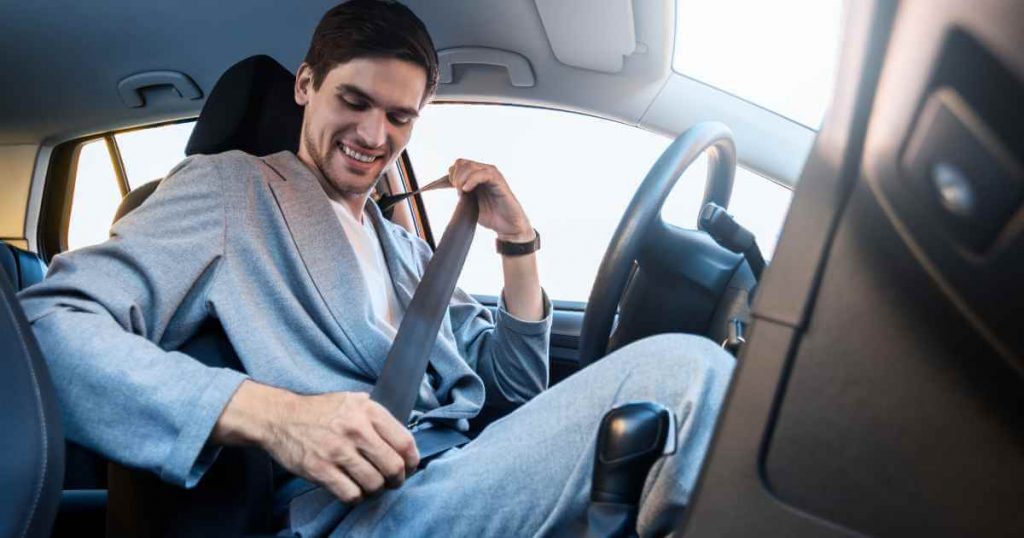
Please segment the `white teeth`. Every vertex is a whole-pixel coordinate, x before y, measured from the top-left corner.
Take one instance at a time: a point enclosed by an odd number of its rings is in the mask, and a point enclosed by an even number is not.
[[[340,144],[341,148],[344,154],[357,160],[361,162],[369,163],[373,162],[377,157],[363,154],[355,151],[343,144]]]

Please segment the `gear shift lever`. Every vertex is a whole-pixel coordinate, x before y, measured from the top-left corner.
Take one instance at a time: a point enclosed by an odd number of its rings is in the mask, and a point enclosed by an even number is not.
[[[591,504],[588,511],[588,537],[633,536],[640,497],[648,472],[658,458],[673,451],[675,447],[675,416],[661,404],[646,401],[627,403],[610,410],[602,420],[597,439],[591,496]]]

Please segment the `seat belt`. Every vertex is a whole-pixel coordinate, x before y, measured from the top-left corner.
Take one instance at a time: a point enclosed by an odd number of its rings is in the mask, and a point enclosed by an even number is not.
[[[415,190],[394,195],[388,195],[382,196],[377,200],[377,204],[381,212],[385,212],[396,204],[410,197],[420,193],[440,188],[450,187],[449,175],[447,174],[440,178],[429,183]]]
[[[371,399],[384,407],[403,425],[408,423],[429,362],[430,352],[436,344],[438,333],[474,236],[479,210],[475,192],[461,195],[436,251],[427,266],[400,325],[379,377],[371,392]],[[290,529],[298,536],[323,535],[338,524],[351,507],[337,503],[332,493],[300,477],[296,477],[286,484],[279,495],[288,500]],[[420,457],[420,469],[431,458],[453,447],[467,443],[470,439],[454,428],[432,425],[412,431]]]
[[[371,393],[371,399],[382,405],[402,424],[407,424],[414,407],[419,390],[429,362],[430,352],[435,346],[439,330],[473,239],[477,223],[479,210],[475,193],[464,193],[460,197],[451,219],[434,254],[425,271],[400,325],[382,370]],[[443,179],[447,183],[447,175]]]

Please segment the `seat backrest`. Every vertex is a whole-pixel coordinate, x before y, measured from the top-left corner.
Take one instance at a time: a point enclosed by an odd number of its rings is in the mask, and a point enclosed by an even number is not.
[[[269,511],[273,469],[269,456],[257,448],[228,448],[222,451],[217,461],[195,488],[186,490],[165,483],[148,473],[111,464],[109,471],[109,493],[107,534],[113,536],[150,536],[237,535],[271,530]],[[203,108],[186,148],[186,154],[212,154],[232,150],[241,150],[254,155],[265,155],[286,150],[297,151],[303,111],[293,100],[294,75],[268,56],[254,56],[241,61],[227,70],[218,81]],[[179,350],[207,365],[242,370],[242,366],[220,324],[211,318]],[[116,213],[115,222],[141,205],[160,186],[158,179],[135,189],[125,197]]]
[[[106,488],[106,460],[75,443],[68,441],[65,447],[65,467],[63,488],[67,490],[102,490]],[[37,254],[0,242],[0,264],[15,293],[39,282],[44,278],[46,271],[46,264]]]
[[[64,446],[58,406],[50,378],[34,337],[8,279],[0,277],[0,358],[0,422],[5,430],[0,437],[0,537],[45,537],[49,535],[59,505],[64,463]],[[2,255],[11,254],[7,248],[1,248]]]
[[[12,289],[16,292],[41,281],[45,275],[46,269],[45,263],[34,253],[0,242],[0,264]]]
[[[122,200],[118,207],[113,220],[115,223],[123,217],[141,205],[156,189],[160,185],[160,180],[158,179],[146,183],[130,191]]]

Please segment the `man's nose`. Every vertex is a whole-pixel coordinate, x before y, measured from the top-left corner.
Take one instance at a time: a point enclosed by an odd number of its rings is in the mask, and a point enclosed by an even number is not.
[[[387,128],[387,120],[385,112],[375,110],[363,115],[357,127],[357,133],[367,148],[377,148],[384,145],[386,140]]]

